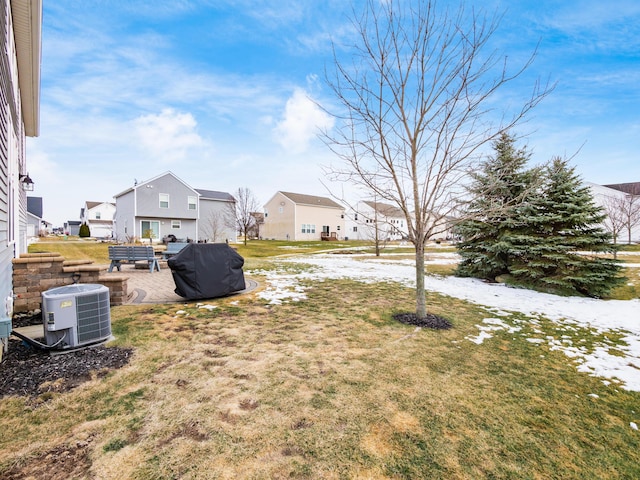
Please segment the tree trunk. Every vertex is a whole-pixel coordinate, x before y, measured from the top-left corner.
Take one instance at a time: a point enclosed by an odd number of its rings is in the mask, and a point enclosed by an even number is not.
[[[426,318],[427,314],[425,290],[424,280],[425,276],[424,249],[424,243],[419,242],[415,245],[416,257],[416,314],[418,318]]]

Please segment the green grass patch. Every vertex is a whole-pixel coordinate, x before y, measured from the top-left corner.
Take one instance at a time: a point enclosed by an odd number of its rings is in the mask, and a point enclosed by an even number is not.
[[[201,309],[195,304],[121,306],[112,308],[112,325],[117,344],[136,350],[127,366],[36,404],[21,396],[0,399],[0,476],[17,465],[49,461],[62,446],[90,439],[86,457],[91,464],[83,477],[114,478],[113,464],[120,478],[408,478],[453,479],[500,478],[640,478],[640,438],[629,422],[640,423],[640,392],[629,392],[576,370],[576,363],[547,338],[591,352],[604,345],[617,357],[624,353],[623,333],[602,332],[517,314],[500,317],[518,331],[499,330],[480,345],[471,342],[484,318],[499,315],[481,306],[429,292],[427,299],[429,311],[451,320],[452,330],[433,331],[396,323],[392,314],[415,309],[415,291],[389,282],[365,284],[349,280],[306,282],[307,300],[272,307],[253,295],[216,301],[217,310]]]

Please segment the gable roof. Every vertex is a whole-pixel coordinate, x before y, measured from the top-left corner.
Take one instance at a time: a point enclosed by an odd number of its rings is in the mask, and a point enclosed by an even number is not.
[[[195,189],[195,191],[201,195],[201,198],[207,199],[224,201],[231,202],[235,202],[235,198],[230,194],[226,192],[214,191],[213,190]]]
[[[363,201],[363,203],[367,205],[381,214],[387,217],[391,217],[404,218],[404,214],[401,209],[395,206],[378,202],[370,201]]]
[[[295,203],[299,205],[319,206],[322,207],[335,208],[343,210],[345,208],[340,205],[329,198],[310,195],[293,193],[289,192],[284,192],[280,191],[281,194],[288,198]]]
[[[195,191],[191,186],[178,177],[171,171],[167,171],[150,179],[140,182],[136,182],[133,187],[131,187],[115,195],[114,194],[114,199],[128,193],[149,183],[165,176],[170,175],[179,182],[181,183],[191,190]]]
[[[116,205],[111,202],[97,202],[87,201],[85,202],[87,209],[91,209],[103,204],[111,205],[115,207],[115,206]]]
[[[628,194],[635,195],[640,195],[640,182],[632,182],[628,183],[612,184],[602,186],[620,191]]]
[[[27,197],[27,212],[35,216],[35,217],[42,218],[43,214],[43,204],[42,197]]]

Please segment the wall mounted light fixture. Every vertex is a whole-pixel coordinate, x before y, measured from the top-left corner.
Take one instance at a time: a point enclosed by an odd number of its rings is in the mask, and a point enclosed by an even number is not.
[[[19,175],[19,180],[22,185],[23,190],[26,191],[33,191],[34,189],[34,183],[32,179],[30,177],[28,173],[25,175]]]

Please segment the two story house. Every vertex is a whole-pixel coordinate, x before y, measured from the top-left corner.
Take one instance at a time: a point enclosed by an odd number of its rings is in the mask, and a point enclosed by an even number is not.
[[[345,208],[329,198],[295,193],[278,191],[264,206],[264,223],[262,227],[262,237],[266,239],[287,240],[299,240],[344,239],[345,222],[344,218]]]
[[[0,60],[2,67],[0,71],[0,172],[0,360],[7,347],[13,309],[13,259],[27,252],[27,189],[34,184],[28,175],[25,148],[25,136],[34,137],[39,135],[40,69],[42,20],[42,0],[30,0],[14,1],[0,1]]]
[[[388,204],[371,201],[360,201],[347,213],[346,230],[345,234],[349,239],[362,240],[373,240],[377,238],[382,241],[399,240],[408,237],[408,229],[405,216],[399,208]]]
[[[115,195],[116,205],[114,221],[115,239],[128,243],[135,239],[157,243],[171,235],[181,240],[220,242],[227,241],[236,241],[235,224],[230,218],[235,206],[235,199],[227,193],[208,190],[196,190],[171,172],[166,172],[149,180],[139,183]],[[218,216],[216,212],[220,212],[220,226],[212,229],[212,219]]]
[[[89,227],[91,236],[97,238],[111,238],[113,235],[113,227],[115,211],[116,207],[114,203],[110,202],[98,202],[86,201],[80,212],[80,219],[81,223],[86,223]]]

